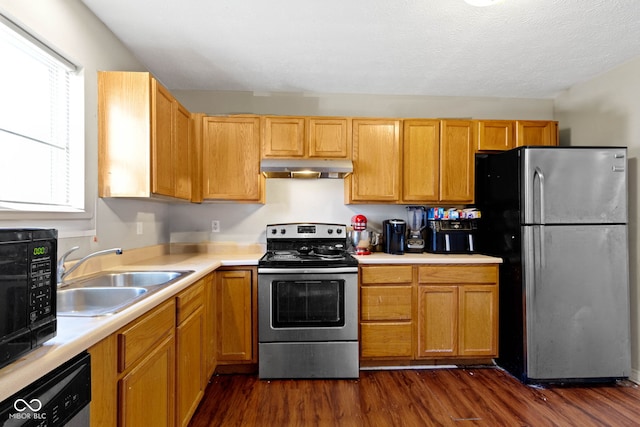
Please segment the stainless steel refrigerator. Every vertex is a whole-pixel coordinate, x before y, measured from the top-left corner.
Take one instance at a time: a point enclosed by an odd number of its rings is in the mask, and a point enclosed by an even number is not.
[[[502,153],[476,156],[476,203],[482,214],[477,244],[482,252],[504,258],[500,272],[499,315],[499,356],[495,362],[523,381],[531,383],[608,381],[628,377],[631,370],[627,219],[627,148],[607,147],[523,147]]]

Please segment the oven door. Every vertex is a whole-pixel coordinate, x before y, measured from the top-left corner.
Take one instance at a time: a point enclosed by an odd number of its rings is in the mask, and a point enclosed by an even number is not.
[[[329,268],[315,271],[290,269],[282,269],[277,272],[264,273],[259,270],[258,287],[259,342],[302,342],[325,341],[356,341],[358,332],[357,321],[357,269],[353,272],[338,272]]]

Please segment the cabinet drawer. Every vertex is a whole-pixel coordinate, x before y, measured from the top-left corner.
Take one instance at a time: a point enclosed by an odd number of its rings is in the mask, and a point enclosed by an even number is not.
[[[175,325],[175,300],[171,299],[151,312],[126,327],[118,333],[118,364],[119,372],[123,372],[130,367],[142,356],[147,353],[163,338],[172,333]]]
[[[201,280],[189,288],[182,292],[176,297],[177,311],[177,324],[179,325],[200,307],[203,305],[204,299],[204,290],[203,281]]]
[[[399,322],[397,323],[369,323],[361,325],[361,357],[365,358],[370,357],[412,357],[412,322]]]
[[[399,283],[412,283],[412,266],[408,265],[406,266],[371,266],[363,267],[361,271],[361,282],[364,284],[383,284],[388,283],[392,284]]]
[[[410,320],[412,311],[412,286],[366,286],[361,288],[361,320],[365,321],[378,320]]]
[[[492,264],[488,265],[432,265],[419,267],[418,276],[419,283],[435,283],[439,284],[448,283],[484,283],[493,284],[497,283],[498,277],[498,269],[497,265]]]

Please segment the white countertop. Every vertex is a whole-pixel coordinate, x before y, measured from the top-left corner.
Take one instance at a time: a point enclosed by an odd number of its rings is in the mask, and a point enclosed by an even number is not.
[[[135,270],[193,270],[194,272],[187,276],[133,305],[113,315],[97,317],[57,317],[57,336],[0,370],[0,401],[4,400],[78,354],[92,346],[169,298],[175,295],[212,271],[222,266],[257,265],[258,259],[264,254],[244,254],[224,255],[207,253],[199,254],[186,254],[163,255],[134,264],[111,269],[116,270],[128,269]]]
[[[355,256],[360,264],[488,264],[502,263],[502,259],[485,255],[473,254],[469,255],[465,254],[443,254],[421,253],[405,253],[402,255],[394,255],[380,252],[376,252],[369,255],[357,255]]]
[[[0,401],[4,400],[81,352],[87,349],[171,297],[175,295],[212,271],[222,266],[256,266],[263,253],[213,253],[182,253],[161,255],[123,266],[107,268],[111,270],[168,270],[193,270],[194,272],[126,309],[113,315],[97,317],[57,317],[57,336],[50,340],[40,347],[0,370]],[[392,255],[381,253],[374,253],[370,255],[356,257],[361,264],[408,264],[431,263],[447,264],[458,263],[500,263],[501,259],[482,255],[456,255],[416,254]]]

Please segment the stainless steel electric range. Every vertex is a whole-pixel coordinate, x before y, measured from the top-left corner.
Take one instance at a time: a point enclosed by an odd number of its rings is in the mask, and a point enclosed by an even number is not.
[[[260,379],[327,378],[359,378],[358,314],[358,261],[346,251],[347,247],[346,225],[322,223],[269,224],[266,229],[267,237],[267,252],[258,262],[259,374]]]

